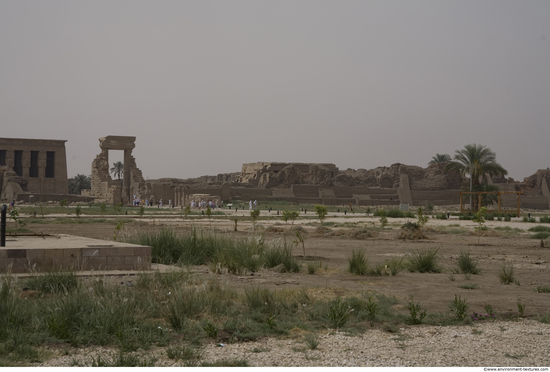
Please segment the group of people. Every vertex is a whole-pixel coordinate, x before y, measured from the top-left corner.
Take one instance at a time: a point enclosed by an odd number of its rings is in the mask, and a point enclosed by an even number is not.
[[[254,210],[252,209],[256,210],[257,208],[257,200],[254,200],[253,203],[251,199],[249,202],[249,210]]]
[[[144,206],[149,207],[155,206],[155,202],[153,198],[149,199],[150,198],[143,199],[145,200],[142,199],[138,196],[134,195],[133,197],[133,201],[132,202],[133,206]],[[164,206],[163,201],[164,200],[160,199],[159,200],[156,204],[158,208],[162,208]],[[168,206],[173,208],[172,202],[173,201],[169,200]]]
[[[191,209],[207,209],[208,207],[211,209],[216,209],[223,208],[223,202],[222,200],[221,205],[217,199],[213,201],[212,200],[206,201],[203,199],[199,201],[197,200],[191,200],[190,205]]]

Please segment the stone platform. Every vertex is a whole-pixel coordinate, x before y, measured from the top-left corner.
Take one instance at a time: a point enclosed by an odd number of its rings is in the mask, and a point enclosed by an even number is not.
[[[6,236],[6,247],[0,247],[0,273],[8,272],[10,264],[12,273],[24,273],[34,271],[43,271],[65,269],[102,271],[107,270],[151,270],[151,247],[120,242],[99,240],[69,235],[61,234],[57,235],[33,236]]]

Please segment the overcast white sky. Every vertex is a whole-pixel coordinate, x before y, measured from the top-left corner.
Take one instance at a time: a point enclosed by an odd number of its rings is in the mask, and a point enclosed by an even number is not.
[[[54,1],[0,0],[0,137],[67,139],[68,175],[90,174],[92,161],[99,152],[98,138],[108,135],[136,136],[135,161],[146,177],[188,177],[240,171],[242,163],[264,161],[335,163],[340,168],[369,168],[400,163],[425,167],[435,153],[453,153],[470,142],[489,146],[512,177],[519,181],[550,164],[550,0],[404,1],[293,0],[147,1],[132,0]]]

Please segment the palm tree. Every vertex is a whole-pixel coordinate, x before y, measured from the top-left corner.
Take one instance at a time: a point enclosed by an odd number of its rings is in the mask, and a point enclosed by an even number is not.
[[[495,160],[496,154],[487,147],[475,144],[467,144],[464,149],[455,151],[454,160],[447,163],[445,167],[445,171],[458,171],[463,176],[464,180],[471,177],[470,191],[480,191],[487,186],[487,173],[492,177],[500,175],[505,176],[509,173]]]
[[[71,180],[72,188],[75,194],[79,195],[80,194],[82,189],[90,189],[91,187],[91,177],[83,174],[78,174]]]
[[[451,156],[447,154],[437,154],[431,158],[433,159],[427,164],[435,164],[444,163],[448,162],[452,160]]]
[[[122,176],[124,172],[124,166],[122,162],[121,161],[117,161],[119,162],[113,163],[113,167],[110,170],[110,171],[120,182]],[[122,186],[122,181],[121,184]]]

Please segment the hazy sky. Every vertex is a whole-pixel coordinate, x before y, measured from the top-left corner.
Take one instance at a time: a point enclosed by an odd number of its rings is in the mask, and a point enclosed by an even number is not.
[[[550,0],[495,1],[292,0],[100,1],[0,0],[0,137],[66,139],[69,177],[79,173],[91,174],[91,163],[99,151],[98,138],[108,135],[137,136],[134,157],[147,178],[172,177],[184,178],[240,171],[242,163],[263,161],[335,163],[339,168],[369,168],[400,163],[425,167],[435,153],[453,153],[468,143],[481,143],[497,153],[497,160],[518,181],[550,165]],[[120,151],[110,159],[122,160]]]

